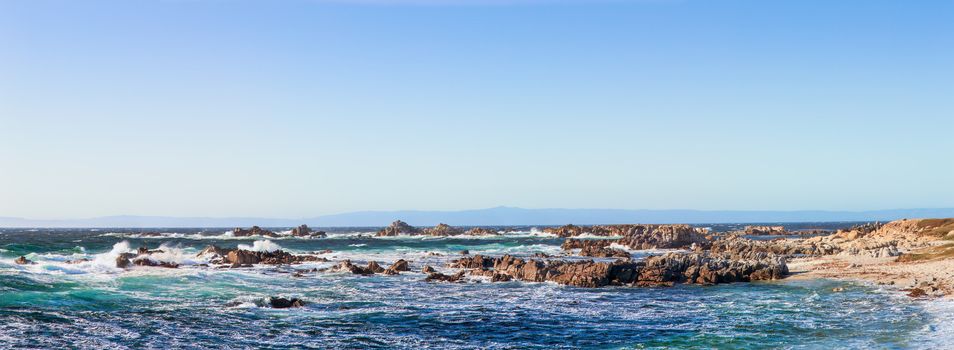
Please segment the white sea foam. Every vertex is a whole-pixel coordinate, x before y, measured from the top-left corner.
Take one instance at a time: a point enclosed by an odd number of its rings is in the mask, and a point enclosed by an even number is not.
[[[129,242],[124,240],[115,244],[112,249],[108,252],[96,255],[92,262],[96,265],[108,268],[116,268],[116,260],[121,254],[125,253],[129,253],[133,252],[130,246]]]
[[[237,248],[244,250],[263,252],[273,252],[281,249],[281,247],[270,240],[258,240],[252,243],[254,244],[251,246],[243,244],[239,244]]]
[[[198,259],[192,254],[188,254],[179,246],[173,246],[167,243],[162,243],[158,249],[162,252],[156,252],[149,255],[149,259],[154,261],[172,263],[183,265],[193,265],[205,262],[207,261]]]

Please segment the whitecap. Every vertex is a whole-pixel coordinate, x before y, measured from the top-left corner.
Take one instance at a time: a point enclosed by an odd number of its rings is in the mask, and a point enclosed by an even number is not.
[[[238,244],[238,249],[253,251],[264,252],[272,252],[283,249],[277,244],[276,244],[270,240],[257,240],[250,246],[243,244]]]

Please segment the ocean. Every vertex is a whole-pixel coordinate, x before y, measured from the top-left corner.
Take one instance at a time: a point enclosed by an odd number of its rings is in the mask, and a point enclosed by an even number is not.
[[[374,228],[328,228],[328,238],[278,238],[232,237],[223,229],[0,229],[0,348],[179,349],[291,348],[394,349],[649,349],[663,348],[806,349],[831,348],[943,348],[954,343],[954,307],[947,301],[914,300],[896,292],[857,282],[797,279],[709,286],[685,285],[657,288],[611,287],[588,289],[546,283],[470,281],[463,283],[424,282],[423,265],[451,272],[444,265],[466,249],[472,254],[529,256],[536,253],[559,254],[562,240],[528,227],[499,236],[463,237],[373,237]],[[195,254],[210,244],[228,248],[257,242],[295,253],[319,252],[332,261],[289,266],[259,266],[224,270],[208,266]],[[385,267],[400,258],[410,261],[411,271],[395,276],[313,272],[308,269],[329,267],[344,258],[362,264],[373,259]],[[115,268],[115,258],[121,251],[142,247],[165,249],[164,259],[181,264],[179,268],[141,267]],[[301,298],[307,304],[300,308],[278,309],[267,307],[269,297]],[[21,255],[36,263],[28,266],[13,263]],[[153,237],[141,234],[145,231],[160,232]],[[636,258],[655,252],[637,251]]]

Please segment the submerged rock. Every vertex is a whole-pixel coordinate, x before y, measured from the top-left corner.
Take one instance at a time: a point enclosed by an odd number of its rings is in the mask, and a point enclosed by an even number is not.
[[[26,265],[33,264],[36,263],[26,258],[24,257],[26,256],[21,256],[13,261],[19,265]]]

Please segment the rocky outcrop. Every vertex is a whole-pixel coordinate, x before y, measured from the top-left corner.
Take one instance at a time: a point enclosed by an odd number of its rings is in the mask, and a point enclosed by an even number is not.
[[[452,236],[464,234],[464,231],[458,228],[454,227],[448,225],[443,223],[439,223],[438,225],[432,228],[427,228],[422,231],[422,234],[426,235],[435,236]]]
[[[307,225],[303,224],[291,230],[291,235],[295,237],[301,237],[322,238],[326,238],[327,234],[323,231],[315,231],[308,227]]]
[[[366,269],[374,273],[381,273],[385,272],[385,269],[379,265],[376,261],[370,261]]]
[[[485,228],[477,227],[473,227],[465,233],[466,235],[477,236],[494,235],[498,235],[497,231]]]
[[[652,257],[640,262],[622,261],[608,262],[551,260],[547,261],[517,258],[509,255],[497,258],[489,258],[478,255],[453,261],[449,266],[453,267],[474,269],[473,274],[492,277],[496,274],[502,274],[518,280],[536,282],[548,281],[566,285],[582,287],[599,287],[609,285],[657,286],[684,283],[712,284],[781,278],[788,274],[788,269],[784,258],[776,257],[771,258],[738,260],[698,253],[685,254],[677,253],[669,253]]]
[[[743,233],[747,235],[785,235],[789,234],[784,226],[744,226]]]
[[[132,264],[130,260],[138,256],[138,255],[134,253],[120,253],[115,260],[116,264],[116,267],[121,268],[126,268]]]
[[[578,255],[583,256],[592,257],[613,258],[630,258],[631,256],[629,253],[623,250],[615,248],[592,246],[587,246],[582,248]]]
[[[263,229],[258,226],[252,226],[250,229],[236,228],[232,230],[232,236],[237,237],[259,236],[272,237],[277,237],[278,235],[271,231]]]
[[[461,271],[457,273],[452,275],[446,275],[441,273],[435,272],[429,274],[425,279],[425,281],[430,282],[438,281],[441,282],[458,282],[462,280],[465,275],[465,271]]]
[[[26,256],[21,256],[13,261],[19,265],[27,265],[34,264],[34,262],[26,258],[24,257]]]
[[[236,249],[221,248],[214,245],[209,245],[197,254],[197,256],[208,258],[210,263],[217,264],[229,264],[235,267],[252,265],[253,264],[263,264],[276,265],[283,264],[287,265],[308,262],[313,262],[328,261],[326,258],[309,255],[296,255],[280,250],[269,252],[255,251]]]
[[[436,272],[436,270],[432,267],[428,265],[425,265],[420,272],[428,274]]]
[[[132,259],[131,262],[133,265],[140,266],[158,267],[169,268],[178,268],[179,264],[171,262],[155,260],[151,259],[147,256],[145,257],[140,257]]]
[[[396,220],[387,227],[377,232],[377,236],[391,236],[412,235],[419,234],[420,230],[400,220]]]
[[[701,228],[694,228],[688,225],[683,224],[665,225],[641,224],[606,225],[584,226],[578,226],[571,224],[555,228],[547,228],[543,231],[565,238],[579,236],[584,234],[588,234],[596,236],[648,236],[648,238],[655,236],[657,241],[678,241],[694,234],[704,238],[708,231]]]
[[[497,232],[486,228],[474,227],[466,231],[460,228],[454,227],[444,223],[441,223],[433,227],[421,229],[411,226],[400,220],[396,220],[387,227],[377,232],[377,236],[423,235],[434,236],[447,236],[470,235],[478,236],[481,235],[494,235],[498,234]]]
[[[719,254],[739,259],[754,258],[758,259],[773,255],[789,257],[798,256],[816,256],[836,254],[842,250],[838,246],[829,242],[814,240],[798,240],[781,238],[772,240],[755,240],[734,236],[728,236],[713,242],[708,250],[711,254]],[[695,251],[703,251],[701,248]]]
[[[379,264],[373,261],[369,262],[367,266],[363,267],[355,265],[349,260],[345,260],[331,268],[331,272],[349,272],[353,274],[361,275],[365,276],[372,275],[376,273],[381,273],[385,271]]]
[[[270,307],[275,308],[285,308],[302,307],[305,305],[304,301],[298,298],[289,298],[291,299],[280,297],[270,297],[268,303]]]
[[[614,244],[636,250],[655,249],[705,249],[711,244],[710,238],[704,235],[704,230],[695,229],[687,225],[623,225],[595,226],[588,229],[580,229],[576,226],[568,225],[561,228],[559,232],[593,232],[588,230],[594,230],[608,236],[623,235],[618,239],[582,239],[568,238],[561,246],[563,250],[581,249],[580,255],[599,257],[626,257],[630,255],[622,250],[608,248]]]
[[[760,259],[734,259],[697,253],[689,254],[668,253],[663,255],[650,257],[645,260],[645,267],[640,270],[638,280],[639,285],[664,285],[674,283],[712,284],[764,280],[779,279],[788,274],[786,259],[779,257],[768,257]]]
[[[388,275],[396,275],[403,271],[410,271],[409,264],[405,259],[399,259],[386,269],[384,273]]]

